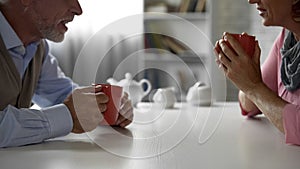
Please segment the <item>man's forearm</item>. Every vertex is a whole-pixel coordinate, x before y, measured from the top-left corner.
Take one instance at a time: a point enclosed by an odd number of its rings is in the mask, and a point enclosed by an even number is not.
[[[35,143],[38,143],[50,138],[56,137],[68,134],[72,128],[72,121],[70,117],[69,112],[63,112],[66,108],[61,105],[58,105],[41,110],[25,109],[18,109],[12,106],[8,106],[4,111],[0,111],[0,147],[7,147],[18,146]]]

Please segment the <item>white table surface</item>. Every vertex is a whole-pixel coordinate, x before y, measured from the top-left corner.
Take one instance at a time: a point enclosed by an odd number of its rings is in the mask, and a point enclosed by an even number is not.
[[[248,119],[240,115],[239,107],[237,103],[219,103],[209,107],[200,107],[190,106],[186,104],[177,103],[174,109],[163,110],[158,105],[149,104],[141,104],[134,110],[135,116],[134,123],[126,129],[99,126],[95,131],[89,133],[77,135],[71,134],[65,137],[58,138],[39,144],[21,147],[0,149],[0,168],[3,169],[201,169],[254,169],[258,168],[271,169],[300,169],[300,146],[285,145],[284,136],[263,116],[253,119]]]

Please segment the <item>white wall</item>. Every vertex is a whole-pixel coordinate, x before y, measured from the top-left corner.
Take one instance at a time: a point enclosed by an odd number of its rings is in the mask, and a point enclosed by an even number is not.
[[[251,5],[250,12],[251,12],[250,23],[251,23],[250,28],[250,34],[251,34],[255,35],[258,40],[262,51],[261,56],[261,63],[263,63],[268,55],[268,54],[271,49],[272,45],[275,40],[275,39],[280,32],[282,28],[280,27],[269,27],[263,26],[261,17],[258,14],[258,12],[255,6],[253,5]]]

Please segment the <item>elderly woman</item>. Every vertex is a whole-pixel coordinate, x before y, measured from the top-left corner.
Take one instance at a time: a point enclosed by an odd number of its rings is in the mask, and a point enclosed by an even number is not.
[[[256,4],[257,8],[265,26],[279,26],[283,27],[282,31],[277,38],[266,60],[260,70],[260,48],[257,41],[255,51],[253,56],[248,56],[241,46],[229,33],[225,33],[222,39],[217,42],[214,51],[217,57],[216,61],[220,69],[224,72],[225,76],[231,80],[240,90],[239,97],[240,104],[243,114],[251,117],[256,115],[262,113],[282,132],[285,133],[286,143],[291,144],[300,145],[300,43],[297,42],[300,40],[300,21],[299,16],[300,8],[300,4],[299,0],[248,0],[250,4]],[[228,42],[231,45],[233,50],[226,45]]]

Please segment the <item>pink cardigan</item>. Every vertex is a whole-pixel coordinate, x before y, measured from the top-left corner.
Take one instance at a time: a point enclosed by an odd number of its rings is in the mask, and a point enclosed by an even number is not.
[[[283,112],[283,120],[285,133],[286,143],[289,144],[293,144],[300,145],[300,89],[296,90],[295,92],[291,92],[287,91],[282,83],[280,75],[281,60],[282,56],[281,55],[280,50],[283,45],[285,34],[284,28],[281,33],[277,38],[270,52],[268,57],[262,66],[262,77],[264,82],[269,88],[275,92],[283,99],[290,103],[285,106]],[[247,113],[242,108],[242,115],[252,116],[262,113],[258,110]]]

